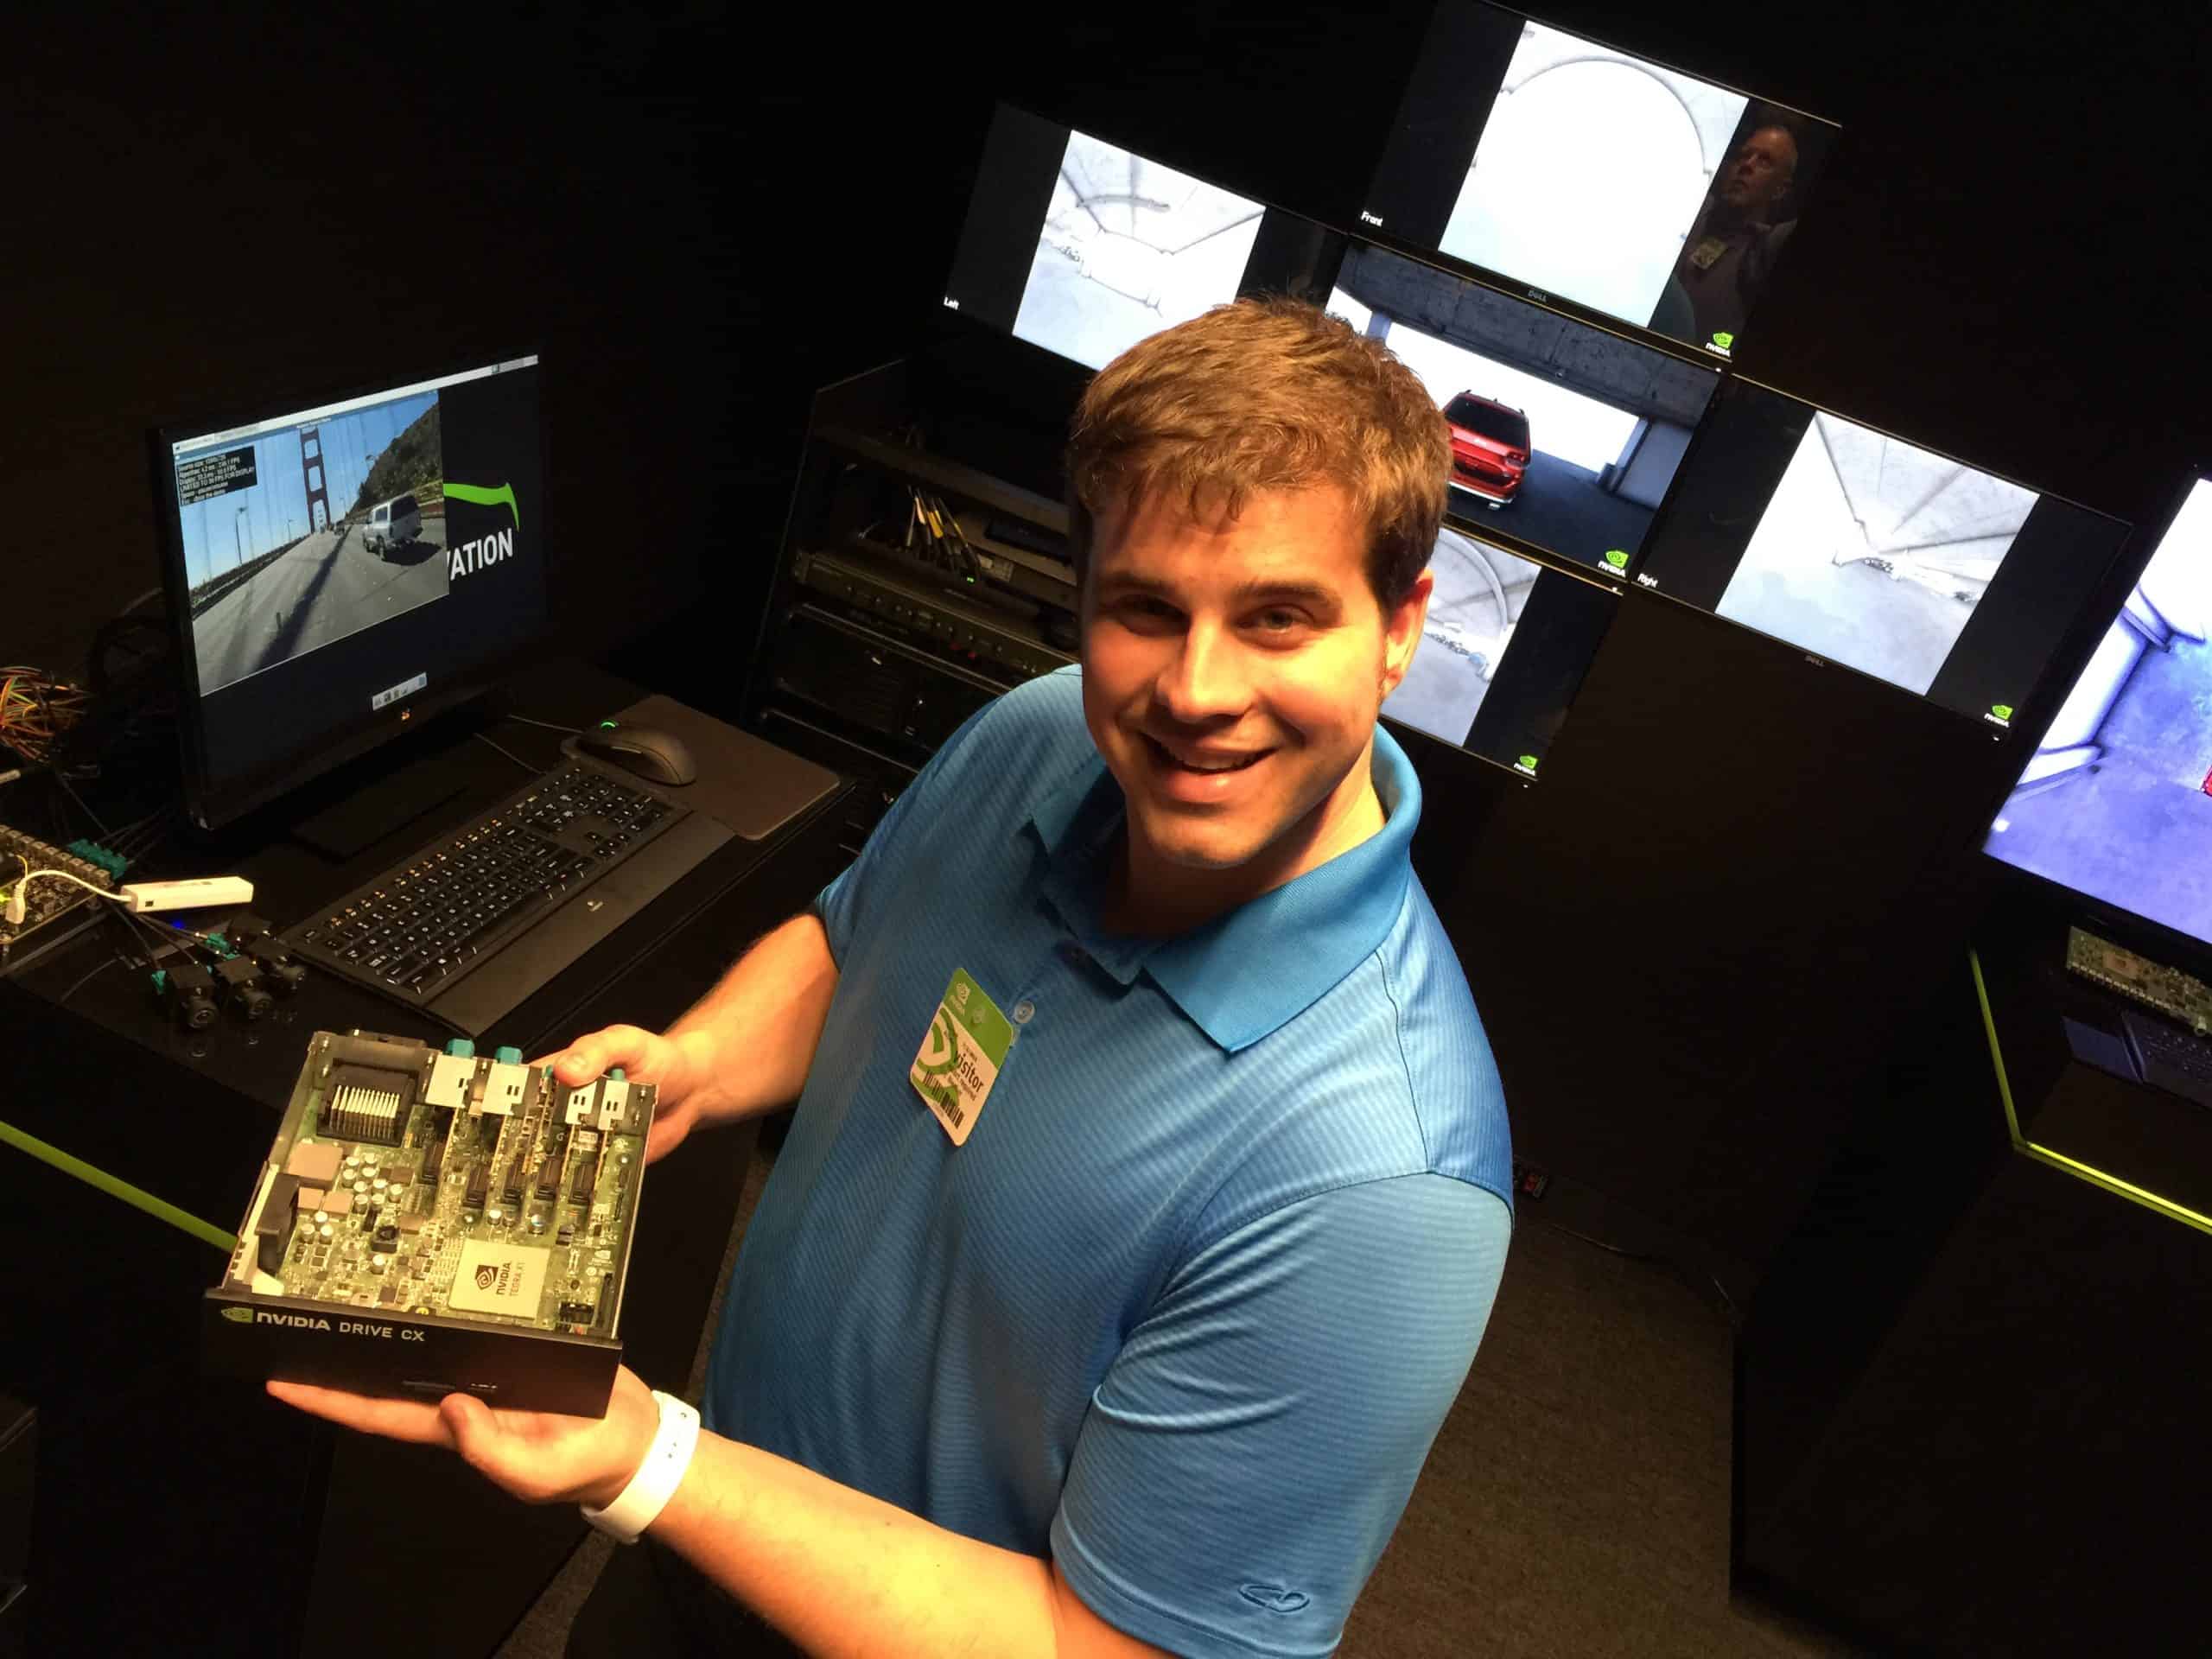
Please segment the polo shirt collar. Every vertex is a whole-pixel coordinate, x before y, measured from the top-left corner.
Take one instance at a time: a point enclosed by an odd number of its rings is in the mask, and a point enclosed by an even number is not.
[[[1044,894],[1096,963],[1124,986],[1144,972],[1220,1047],[1235,1053],[1273,1033],[1317,1001],[1380,945],[1398,917],[1411,873],[1409,849],[1422,804],[1418,778],[1403,750],[1379,723],[1375,729],[1371,775],[1386,817],[1382,830],[1343,855],[1184,935],[1164,940],[1106,934],[1098,923],[1098,900],[1126,806],[1120,788],[1095,752],[1039,796],[1028,821],[1047,855]]]

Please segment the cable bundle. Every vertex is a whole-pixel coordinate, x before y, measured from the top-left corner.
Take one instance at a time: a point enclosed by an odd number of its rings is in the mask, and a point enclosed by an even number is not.
[[[50,761],[56,741],[83,718],[92,695],[81,687],[56,679],[41,670],[21,664],[0,668],[0,742],[27,761],[41,765]]]

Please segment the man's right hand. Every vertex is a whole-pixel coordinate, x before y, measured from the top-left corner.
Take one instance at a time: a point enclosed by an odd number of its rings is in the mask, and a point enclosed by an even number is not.
[[[578,1038],[558,1054],[531,1063],[551,1065],[559,1082],[570,1088],[582,1086],[618,1066],[630,1082],[655,1084],[658,1090],[656,1114],[648,1135],[645,1155],[650,1164],[679,1146],[701,1119],[702,1068],[691,1047],[671,1038],[629,1025],[613,1025]]]

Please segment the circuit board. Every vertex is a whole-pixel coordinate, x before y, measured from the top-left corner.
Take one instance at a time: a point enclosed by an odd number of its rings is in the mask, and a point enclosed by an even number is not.
[[[2069,970],[2170,1015],[2201,1034],[2212,1034],[2212,988],[2198,979],[2075,928],[2069,928],[2067,962]]]
[[[19,966],[30,954],[44,949],[44,942],[24,943],[42,929],[55,936],[66,931],[51,925],[94,901],[93,896],[72,882],[49,879],[31,883],[25,891],[26,915],[22,924],[10,924],[0,914],[0,967]],[[109,871],[86,859],[4,825],[0,825],[0,894],[12,893],[16,885],[28,872],[49,869],[64,872],[104,891],[113,889],[113,880]]]
[[[434,1315],[486,1325],[606,1338],[614,1333],[655,1089],[611,1074],[573,1090],[508,1049],[488,1059],[458,1040],[442,1052],[420,1043],[367,1033],[316,1033],[244,1231],[231,1278],[257,1295],[399,1315]]]

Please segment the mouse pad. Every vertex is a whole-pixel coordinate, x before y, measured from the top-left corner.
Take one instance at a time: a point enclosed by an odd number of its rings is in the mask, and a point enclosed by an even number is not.
[[[667,798],[705,813],[744,839],[763,841],[834,790],[840,780],[836,773],[736,728],[657,693],[625,708],[611,716],[621,723],[662,729],[681,739],[690,750],[699,772],[694,782],[680,787],[653,784]],[[563,753],[576,753],[573,739],[563,739]]]

